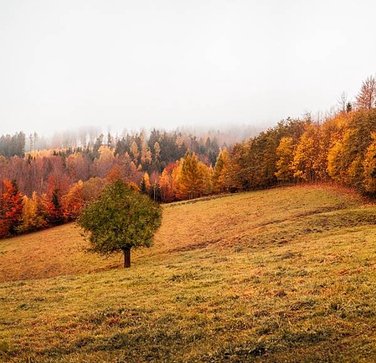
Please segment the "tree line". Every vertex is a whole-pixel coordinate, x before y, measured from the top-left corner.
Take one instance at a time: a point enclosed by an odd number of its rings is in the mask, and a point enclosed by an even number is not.
[[[376,80],[371,76],[363,84],[355,102],[344,102],[344,106],[321,122],[315,121],[308,115],[301,119],[287,119],[247,140],[228,147],[219,147],[216,141],[209,138],[205,140],[178,133],[165,133],[154,130],[147,139],[143,133],[113,141],[111,135],[98,137],[92,147],[28,153],[24,156],[0,157],[0,177],[3,181],[0,202],[0,237],[36,230],[76,219],[84,205],[98,197],[106,185],[120,179],[126,182],[133,188],[160,202],[169,202],[199,197],[218,193],[233,192],[265,188],[281,184],[304,182],[322,182],[333,181],[371,195],[376,195]]]

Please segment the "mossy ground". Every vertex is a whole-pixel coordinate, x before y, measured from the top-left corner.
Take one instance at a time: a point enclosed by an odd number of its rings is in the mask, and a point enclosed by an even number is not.
[[[281,188],[233,195],[191,203],[178,203],[165,206],[162,226],[152,248],[133,252],[132,269],[121,269],[121,255],[105,258],[86,252],[87,245],[80,235],[79,229],[72,224],[0,242],[0,360],[11,362],[235,362],[243,361],[284,362],[376,362],[376,206],[366,204],[355,195],[325,186]]]

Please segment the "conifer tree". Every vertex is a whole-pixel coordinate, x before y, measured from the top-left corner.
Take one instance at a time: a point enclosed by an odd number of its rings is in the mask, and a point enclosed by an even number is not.
[[[185,157],[180,161],[178,171],[177,189],[180,197],[189,199],[194,198],[201,196],[204,192],[205,188],[205,176],[203,172],[204,168],[200,167],[200,162],[197,157],[195,153],[187,153]]]
[[[213,172],[213,188],[214,192],[218,193],[228,191],[230,186],[228,182],[229,180],[230,158],[228,150],[225,147],[219,154],[216,161]]]

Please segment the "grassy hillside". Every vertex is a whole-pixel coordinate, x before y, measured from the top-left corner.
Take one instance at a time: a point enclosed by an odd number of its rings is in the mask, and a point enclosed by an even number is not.
[[[0,360],[7,362],[141,362],[145,361],[208,362],[268,361],[307,362],[327,361],[376,362],[376,206],[364,204],[357,196],[327,187],[292,187],[232,195],[205,201],[172,204],[164,207],[163,223],[153,247],[133,253],[133,267],[129,270],[121,269],[121,255],[105,258],[86,252],[87,245],[73,224],[0,242]]]

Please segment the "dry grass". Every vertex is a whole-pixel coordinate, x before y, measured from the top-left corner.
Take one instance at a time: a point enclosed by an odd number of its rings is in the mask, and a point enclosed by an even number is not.
[[[105,259],[85,252],[86,244],[75,227],[71,225],[0,242],[0,358],[7,362],[141,362],[145,361],[184,362],[262,361],[311,362],[325,361],[372,362],[376,360],[376,207],[364,204],[357,196],[332,188],[319,186],[286,188],[226,196],[206,201],[165,206],[163,223],[152,248],[135,252],[132,270],[121,270],[121,255]]]

